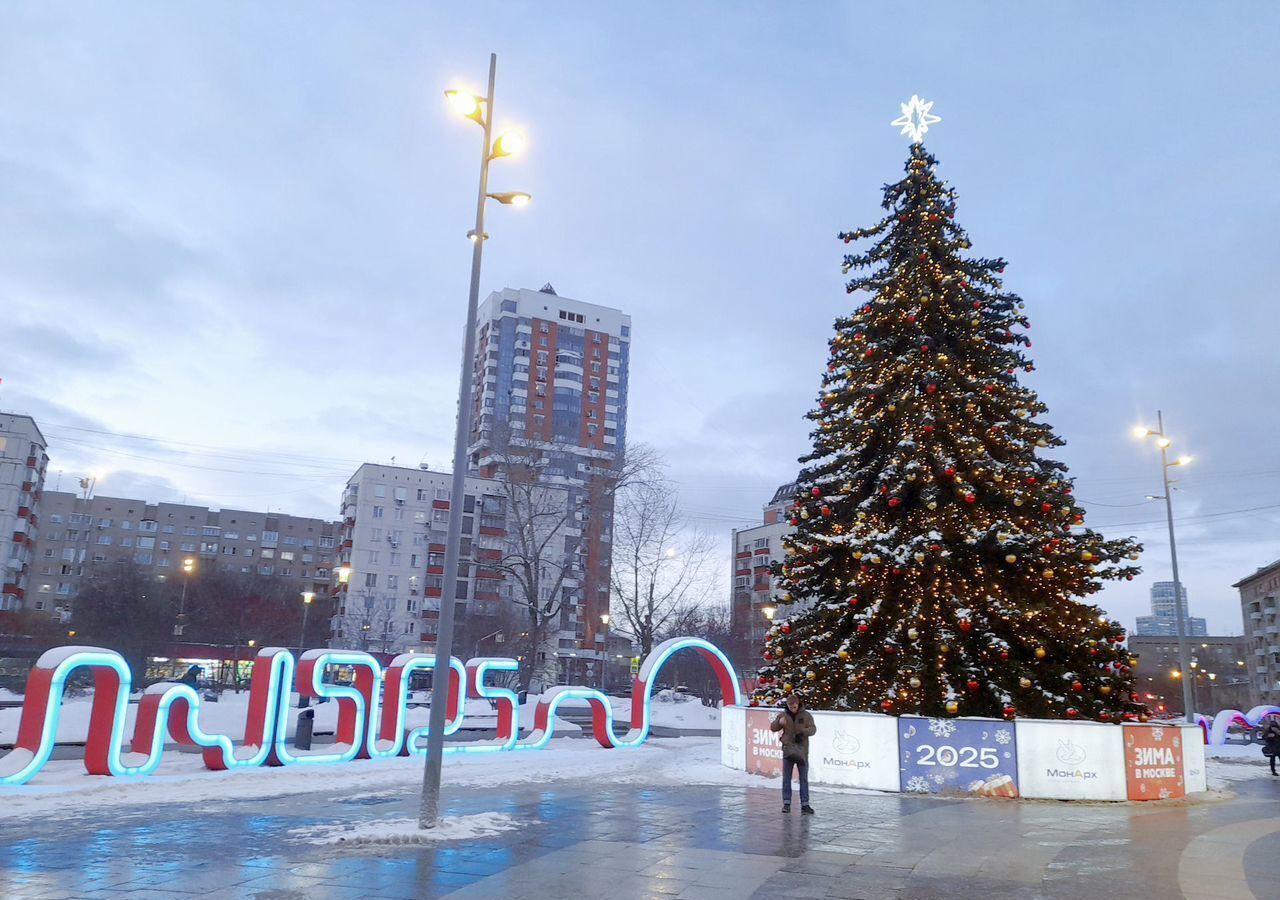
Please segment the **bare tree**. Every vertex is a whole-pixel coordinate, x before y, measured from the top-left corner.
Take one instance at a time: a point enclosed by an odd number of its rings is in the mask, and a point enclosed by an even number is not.
[[[641,656],[648,654],[667,624],[686,609],[701,607],[714,589],[714,539],[710,534],[692,528],[680,510],[676,491],[662,475],[660,465],[651,478],[625,486],[617,494],[613,532],[611,580],[611,611],[622,618],[618,625],[627,628],[639,645]]]
[[[387,654],[395,641],[393,598],[364,588],[348,595],[343,613],[339,617],[341,633],[334,643],[344,648],[368,652],[373,649]]]
[[[583,574],[582,526],[589,512],[606,516],[620,487],[648,477],[653,467],[654,454],[642,445],[611,463],[604,458],[586,471],[563,471],[563,460],[576,459],[582,449],[526,439],[495,428],[481,470],[498,480],[500,495],[491,511],[481,507],[481,514],[501,515],[505,532],[499,547],[479,544],[478,560],[481,572],[486,569],[501,573],[510,588],[509,602],[521,627],[508,646],[522,657],[518,687],[527,692],[536,675],[541,682],[554,681],[558,672],[552,637],[566,624],[568,611],[580,600],[578,586]]]

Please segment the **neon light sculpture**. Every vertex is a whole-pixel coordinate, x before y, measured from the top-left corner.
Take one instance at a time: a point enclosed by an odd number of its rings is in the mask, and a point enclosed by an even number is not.
[[[254,656],[243,743],[238,747],[228,736],[204,733],[199,724],[200,695],[188,685],[173,683],[152,684],[140,698],[128,751],[124,752],[127,707],[133,678],[125,661],[116,651],[72,645],[43,653],[29,676],[15,748],[0,759],[0,786],[26,784],[44,767],[53,752],[67,678],[81,668],[93,673],[94,691],[87,732],[84,765],[89,775],[136,776],[152,774],[161,762],[166,735],[177,744],[200,748],[204,765],[211,770],[345,762],[353,759],[386,758],[425,752],[416,745],[427,728],[407,728],[407,690],[411,673],[434,666],[432,656],[407,654],[396,657],[385,671],[374,657],[362,652],[322,649],[305,651],[297,662],[286,648],[260,648]],[[516,672],[517,660],[485,657],[463,663],[451,658],[446,735],[458,730],[464,721],[464,696],[491,702],[497,711],[496,738],[445,747],[450,754],[542,749],[554,735],[556,709],[567,700],[585,700],[592,711],[592,735],[603,748],[639,747],[649,737],[651,699],[656,673],[674,653],[688,648],[697,651],[716,672],[724,705],[742,705],[741,689],[727,657],[709,641],[691,637],[670,639],[652,650],[633,681],[630,729],[623,737],[615,735],[612,701],[600,690],[564,685],[545,692],[535,709],[533,727],[524,740],[519,740],[517,696],[510,689],[487,683],[488,674]],[[303,696],[336,701],[338,717],[334,749],[302,752],[287,742],[290,684]],[[323,682],[326,666],[350,667],[356,675],[350,685]]]
[[[1205,743],[1211,746],[1221,746],[1225,744],[1229,726],[1238,722],[1251,727],[1258,727],[1266,717],[1274,715],[1280,716],[1280,706],[1268,705],[1260,705],[1252,708],[1246,713],[1231,709],[1219,711],[1212,719],[1200,714],[1196,714],[1196,723],[1204,733]]]

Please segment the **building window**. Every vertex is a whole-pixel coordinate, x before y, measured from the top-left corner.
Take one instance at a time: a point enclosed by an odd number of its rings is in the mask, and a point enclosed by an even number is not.
[[[398,575],[392,574],[387,575],[387,589],[398,589]]]
[[[372,509],[372,518],[384,518],[384,507],[378,506],[374,506]]]
[[[365,587],[377,587],[377,573],[366,573],[365,580]]]

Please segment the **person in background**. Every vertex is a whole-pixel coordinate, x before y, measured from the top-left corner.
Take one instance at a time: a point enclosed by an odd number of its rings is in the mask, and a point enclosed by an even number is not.
[[[770,730],[780,732],[783,761],[783,814],[790,812],[792,789],[791,784],[793,769],[798,769],[799,779],[799,790],[802,814],[812,815],[814,811],[810,805],[808,778],[808,738],[816,734],[816,727],[812,717],[803,707],[801,699],[793,693],[787,698],[783,710],[775,717]]]
[[[1267,717],[1261,732],[1263,743],[1263,753],[1268,757],[1272,776],[1280,775],[1277,771],[1276,764],[1277,756],[1280,756],[1280,718],[1273,715]]]

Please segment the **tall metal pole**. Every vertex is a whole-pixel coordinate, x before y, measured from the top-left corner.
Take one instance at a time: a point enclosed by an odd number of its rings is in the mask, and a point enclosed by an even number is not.
[[[305,641],[310,603],[310,601],[304,600],[304,612],[300,637],[299,648],[299,656],[305,651]]]
[[[1182,590],[1179,576],[1170,484],[1168,476],[1169,465],[1166,446],[1160,446],[1164,497],[1166,504],[1174,592],[1175,618],[1183,693],[1185,721],[1193,724],[1195,711],[1194,694],[1194,685],[1190,682],[1195,673],[1189,668],[1189,658],[1186,637],[1186,627],[1182,601]],[[1158,411],[1158,435],[1164,436],[1162,412]]]
[[[483,139],[469,298],[463,341],[450,503],[441,603],[436,644],[420,822],[420,828],[434,828],[439,820],[441,768],[445,722],[448,701],[456,592],[470,432],[477,312],[484,233],[484,217],[489,164],[491,157],[491,136],[496,74],[496,54],[491,54],[487,94],[484,99]]]

